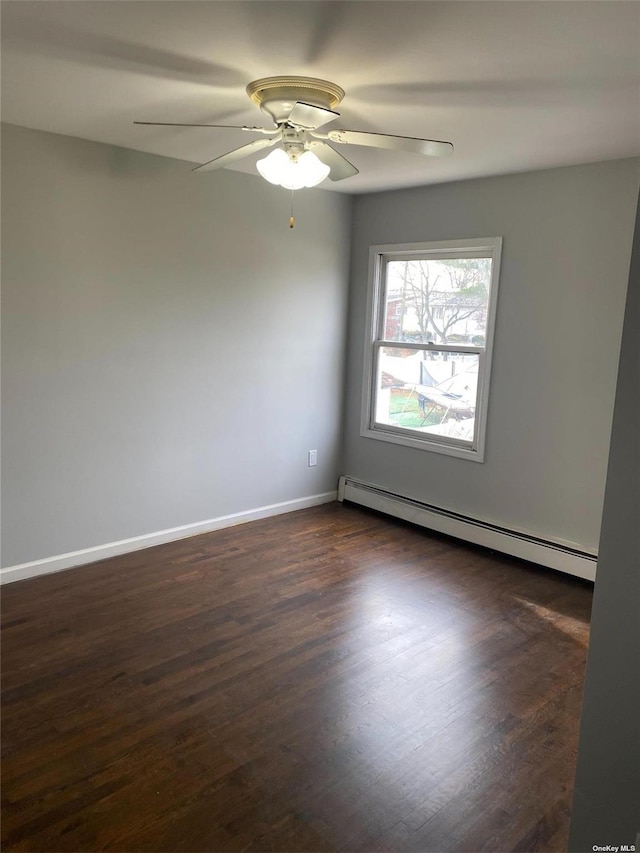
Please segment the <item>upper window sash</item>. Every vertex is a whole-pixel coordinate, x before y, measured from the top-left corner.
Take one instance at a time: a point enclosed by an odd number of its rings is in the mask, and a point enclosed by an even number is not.
[[[499,238],[489,238],[488,240],[462,241],[452,241],[448,243],[417,244],[383,245],[371,247],[372,256],[370,261],[375,265],[373,272],[375,279],[375,304],[372,306],[374,339],[385,340],[384,329],[386,317],[386,308],[389,279],[387,268],[390,263],[399,263],[415,261],[460,260],[482,258],[492,261],[492,271],[497,259],[496,254],[501,242]],[[495,277],[492,273],[487,296],[487,304],[490,308],[492,301],[491,294],[494,284]],[[490,324],[488,316],[486,333],[488,333]]]

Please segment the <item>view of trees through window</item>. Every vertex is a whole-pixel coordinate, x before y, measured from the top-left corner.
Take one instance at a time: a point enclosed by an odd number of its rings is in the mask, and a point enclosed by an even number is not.
[[[382,305],[383,313],[377,364],[375,419],[379,424],[445,437],[471,444],[474,436],[480,356],[485,348],[492,261],[490,257],[451,257],[390,260],[386,263]]]
[[[393,261],[387,263],[385,340],[448,344],[462,343],[483,346],[485,339],[491,264],[491,258],[441,259]]]

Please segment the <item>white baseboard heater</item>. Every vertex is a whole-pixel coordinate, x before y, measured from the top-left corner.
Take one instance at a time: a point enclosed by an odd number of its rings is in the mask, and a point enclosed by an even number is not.
[[[546,540],[524,532],[512,530],[449,510],[415,500],[347,476],[341,476],[339,484],[338,497],[340,501],[349,501],[460,539],[492,549],[591,581],[595,581],[597,560],[597,555],[563,543]]]

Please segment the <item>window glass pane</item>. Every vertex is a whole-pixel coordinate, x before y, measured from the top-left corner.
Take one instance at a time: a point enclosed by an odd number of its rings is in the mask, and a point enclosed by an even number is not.
[[[492,259],[486,258],[460,258],[389,261],[386,265],[383,340],[406,341],[419,343],[485,345]]]
[[[382,346],[379,352],[377,376],[375,414],[376,423],[469,442],[473,442],[478,382],[479,355],[475,354],[439,351],[434,349],[416,351]]]

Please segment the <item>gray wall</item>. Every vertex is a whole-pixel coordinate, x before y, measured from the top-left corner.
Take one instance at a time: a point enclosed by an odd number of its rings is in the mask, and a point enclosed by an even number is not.
[[[3,247],[2,380],[3,566],[8,566],[336,489],[338,470],[350,238],[351,199],[317,189],[296,194],[297,227],[289,231],[289,194],[253,176],[228,172],[191,175],[189,164],[69,138],[4,125],[2,140],[2,235]],[[318,448],[318,468],[307,468],[307,449]]]
[[[598,544],[621,331],[640,167],[637,158],[359,197],[355,200],[345,437],[343,473],[418,499],[546,538],[594,551]],[[485,462],[481,464],[359,437],[368,251],[371,244],[469,238],[503,236],[503,252],[489,408]]]
[[[192,175],[187,164],[93,143],[7,126],[3,130],[3,293],[2,364],[3,566],[8,566],[332,490],[340,472],[485,519],[591,549],[597,548],[639,165],[635,159],[359,197],[352,199],[320,190],[297,193],[297,228],[287,229],[289,195],[254,176],[228,172]],[[362,355],[369,244],[499,235],[504,238],[502,268],[485,464],[478,464],[359,437]],[[353,249],[344,452],[340,461],[347,277],[352,234]],[[318,447],[319,467],[307,469],[306,451]]]
[[[634,845],[640,829],[640,595],[640,215],[637,220],[624,324],[601,534],[598,581],[595,588],[569,848],[577,853],[591,851],[594,845]]]

